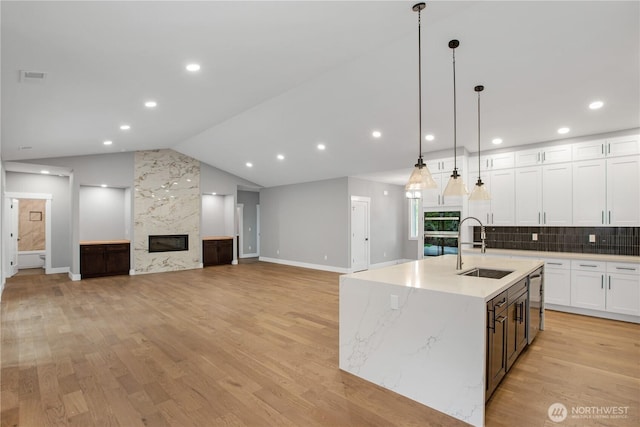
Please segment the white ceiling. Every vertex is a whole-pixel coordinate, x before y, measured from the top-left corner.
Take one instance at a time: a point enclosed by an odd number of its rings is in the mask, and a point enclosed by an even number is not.
[[[395,181],[415,163],[418,148],[417,75],[417,14],[410,9],[414,1],[339,1],[57,2],[1,1],[2,110],[1,151],[3,160],[20,160],[161,148],[172,148],[265,187],[353,175],[372,176],[382,171],[394,171]],[[423,133],[434,133],[436,141],[423,143],[424,153],[453,148],[453,112],[450,38],[461,40],[456,53],[458,100],[458,143],[471,152],[477,151],[477,121],[475,85],[482,84],[482,150],[492,149],[491,138],[502,137],[506,147],[561,139],[555,130],[568,125],[572,137],[640,127],[640,3],[636,1],[613,2],[551,1],[472,2],[428,1],[423,14]],[[19,70],[43,71],[49,73],[43,84],[19,83]],[[192,75],[183,68],[190,61],[201,63],[201,71]],[[588,103],[599,98],[606,103],[600,111],[588,110]],[[142,106],[148,98],[159,102],[155,111]],[[380,140],[370,137],[374,128],[384,133]],[[133,127],[125,133],[117,128],[124,122]],[[328,147],[323,153],[315,148],[320,141]],[[102,146],[105,139],[114,140],[111,147]],[[275,159],[280,152],[286,160]]]

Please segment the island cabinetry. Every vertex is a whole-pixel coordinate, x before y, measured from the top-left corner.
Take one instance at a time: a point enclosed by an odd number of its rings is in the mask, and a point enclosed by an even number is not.
[[[506,348],[507,328],[507,293],[506,291],[487,302],[487,323],[488,327],[487,342],[487,375],[485,400],[488,400],[491,395],[506,374],[507,368]]]
[[[527,329],[528,323],[527,314],[528,290],[527,279],[525,278],[508,289],[507,328],[506,351],[507,367],[507,371],[509,370],[517,358],[527,345]]]
[[[129,274],[130,264],[130,243],[127,241],[108,241],[104,242],[98,241],[93,242],[80,242],[80,272],[83,279],[87,278],[118,275],[125,275]]]
[[[210,266],[227,264],[231,264],[233,259],[233,237],[208,237],[203,239],[203,266]]]

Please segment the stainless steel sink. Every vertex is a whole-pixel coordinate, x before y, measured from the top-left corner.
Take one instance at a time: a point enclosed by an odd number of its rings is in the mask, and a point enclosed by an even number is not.
[[[475,268],[459,274],[460,275],[485,278],[500,279],[513,272],[513,270],[501,270],[481,268]]]

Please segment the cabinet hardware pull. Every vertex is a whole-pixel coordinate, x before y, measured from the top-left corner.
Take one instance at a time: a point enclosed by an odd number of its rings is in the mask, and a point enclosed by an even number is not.
[[[544,212],[543,215],[543,223],[546,224],[546,212]]]
[[[608,149],[608,154],[612,153],[611,152],[611,144],[609,143],[607,143]]]
[[[492,157],[491,162],[491,166],[493,169],[494,165],[494,160]]]
[[[540,152],[538,152],[537,155],[537,162],[540,162],[541,158],[540,157]]]
[[[551,262],[547,262],[547,264],[552,265],[564,265],[561,263]]]
[[[524,321],[524,302],[521,302],[520,305],[520,320],[519,318],[521,325]]]
[[[609,209],[608,214],[608,219],[610,225],[611,223],[611,212]]]
[[[495,214],[491,213],[491,223],[494,224],[494,215]]]
[[[608,276],[608,289],[611,290],[611,276]]]
[[[540,225],[540,216],[541,216],[539,211],[538,214],[538,222]]]
[[[543,152],[542,157],[543,162],[547,161],[546,160],[546,152]]]
[[[604,156],[604,144],[601,144],[601,151]]]
[[[506,319],[506,317],[502,316],[500,316],[495,320],[499,323],[504,323],[504,322]]]
[[[601,289],[604,289],[604,277],[605,276],[601,275]]]
[[[601,216],[602,220],[601,221],[603,225],[604,223],[604,211],[600,211],[602,212]]]
[[[489,213],[485,214],[487,215],[487,224],[489,224]]]
[[[598,266],[597,265],[583,264],[578,264],[582,267],[590,267],[594,268]]]
[[[504,306],[506,303],[506,299],[504,299],[499,303],[495,304],[496,309],[497,308],[500,308]]]
[[[621,270],[636,271],[637,269],[638,268],[624,267],[616,267],[618,266],[614,267],[619,270]]]

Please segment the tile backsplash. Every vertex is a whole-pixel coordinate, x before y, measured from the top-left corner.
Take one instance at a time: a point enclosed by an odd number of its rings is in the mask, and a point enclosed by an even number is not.
[[[502,227],[486,226],[486,238],[487,248],[558,252],[591,253],[640,256],[640,227]],[[474,241],[480,241],[480,227],[475,226],[474,231]],[[589,242],[591,237],[596,242]]]

